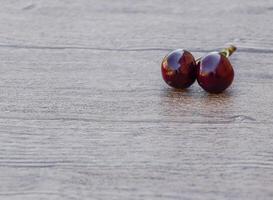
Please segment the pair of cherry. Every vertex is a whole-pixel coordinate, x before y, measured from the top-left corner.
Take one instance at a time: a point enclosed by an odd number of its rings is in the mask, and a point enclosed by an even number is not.
[[[230,86],[233,80],[234,76],[234,71],[232,66],[228,58],[236,49],[236,47],[232,45],[219,52],[212,52],[205,56],[196,60],[194,58],[192,54],[188,51],[180,49],[175,50],[169,53],[163,60],[161,65],[161,69],[163,78],[168,85],[175,88],[183,89],[187,88],[193,84],[196,79],[201,87],[206,91],[210,93],[220,93]]]

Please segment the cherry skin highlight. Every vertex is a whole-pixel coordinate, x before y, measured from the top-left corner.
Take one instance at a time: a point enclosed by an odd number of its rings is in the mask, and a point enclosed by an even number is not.
[[[164,80],[169,86],[180,89],[188,88],[190,86],[195,82],[196,78],[196,64],[195,60],[193,56],[190,52],[181,49],[177,49],[169,53],[163,60],[161,66],[162,76]]]
[[[212,52],[206,56],[201,59],[197,64],[197,80],[200,86],[206,91],[210,93],[220,93],[226,89],[230,86],[233,80],[234,76],[234,71],[232,66],[228,58],[221,54],[217,52]]]

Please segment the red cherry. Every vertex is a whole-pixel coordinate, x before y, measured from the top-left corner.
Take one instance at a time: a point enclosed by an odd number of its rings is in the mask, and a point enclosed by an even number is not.
[[[220,93],[230,86],[232,82],[234,77],[234,73],[233,68],[227,57],[217,52],[212,52],[206,56],[202,58],[201,58],[200,62],[197,63],[197,80],[199,84],[202,88],[208,92],[213,93]]]
[[[161,67],[162,75],[164,80],[169,86],[182,89],[187,88],[193,84],[195,82],[196,78],[196,64],[195,60],[193,56],[190,52],[180,49],[176,49],[178,50],[173,51],[166,56],[165,57],[162,62]]]

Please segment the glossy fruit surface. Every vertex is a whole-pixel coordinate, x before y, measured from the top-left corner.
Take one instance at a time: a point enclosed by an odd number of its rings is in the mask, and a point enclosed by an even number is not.
[[[169,53],[163,60],[161,66],[162,75],[164,80],[169,86],[182,89],[187,88],[191,85],[193,84],[196,79],[196,63],[194,58],[191,53],[185,50],[179,49],[178,49]]]
[[[199,84],[202,88],[208,92],[213,93],[219,93],[223,91],[230,86],[233,80],[234,76],[234,71],[232,66],[227,57],[217,52],[213,52],[202,58],[197,64],[197,80]]]

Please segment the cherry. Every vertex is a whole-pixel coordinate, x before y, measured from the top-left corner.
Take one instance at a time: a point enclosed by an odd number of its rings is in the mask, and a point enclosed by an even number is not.
[[[228,59],[228,55],[229,57],[236,49],[237,48],[233,46],[229,46],[231,47],[225,49],[220,52],[214,52],[210,53],[202,58],[198,61],[197,62],[197,73],[196,77],[199,84],[204,90],[210,93],[220,93],[226,89],[230,86],[233,80],[234,76],[234,71],[232,66]]]
[[[162,75],[165,82],[170,86],[176,88],[182,89],[187,88],[190,86],[195,82],[196,78],[196,64],[195,60],[193,56],[190,52],[181,49],[177,49],[169,53],[163,60],[161,66]]]

